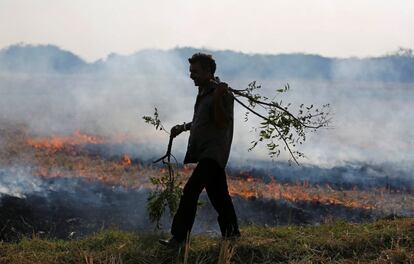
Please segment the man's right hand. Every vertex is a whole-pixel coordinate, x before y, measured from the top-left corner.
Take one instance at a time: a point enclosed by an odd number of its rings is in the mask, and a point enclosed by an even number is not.
[[[184,126],[182,125],[177,125],[173,127],[172,127],[170,132],[171,132],[170,136],[174,138],[184,131]]]

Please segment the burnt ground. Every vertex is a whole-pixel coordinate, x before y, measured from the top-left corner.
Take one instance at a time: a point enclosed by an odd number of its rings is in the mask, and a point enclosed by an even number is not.
[[[17,240],[23,236],[29,236],[33,234],[55,238],[68,239],[80,237],[105,228],[116,228],[132,231],[152,231],[155,226],[148,221],[146,206],[147,189],[129,189],[118,186],[113,186],[98,182],[93,182],[75,178],[56,178],[54,179],[47,179],[42,189],[20,197],[4,195],[0,199],[0,240],[7,241]],[[246,199],[237,196],[233,198],[240,224],[276,225],[297,224],[315,224],[338,219],[354,222],[370,221],[378,217],[378,213],[372,210],[357,208],[351,208],[340,205],[332,205],[315,202],[291,202],[284,200],[269,200],[256,198]],[[204,232],[218,233],[218,226],[216,220],[216,214],[204,192],[201,196],[202,204],[197,213],[197,217],[193,231],[197,233]],[[170,219],[167,214],[162,221],[164,231],[169,231]]]

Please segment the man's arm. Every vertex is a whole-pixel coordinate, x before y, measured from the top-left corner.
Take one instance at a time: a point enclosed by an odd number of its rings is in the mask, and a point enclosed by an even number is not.
[[[182,133],[182,132],[190,130],[192,122],[188,122],[190,123],[185,123],[181,125],[177,125],[173,127],[172,126],[171,132],[171,136],[174,137],[175,137]]]

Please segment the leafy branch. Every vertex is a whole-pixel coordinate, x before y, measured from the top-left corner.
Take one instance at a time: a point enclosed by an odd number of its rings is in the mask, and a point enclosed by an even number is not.
[[[275,99],[278,94],[289,92],[290,87],[288,83],[282,89],[277,89],[275,97],[271,99],[256,92],[262,87],[254,81],[249,84],[247,88],[242,90],[230,89],[235,100],[237,102],[247,110],[244,121],[247,122],[249,117],[250,112],[262,119],[261,125],[253,130],[259,131],[258,139],[251,142],[250,152],[256,147],[258,143],[265,141],[269,156],[272,158],[280,156],[281,148],[289,152],[291,158],[289,162],[292,160],[299,165],[298,159],[304,157],[304,153],[296,149],[296,145],[302,145],[306,139],[306,134],[309,130],[314,131],[320,128],[328,126],[331,120],[330,117],[329,104],[322,105],[321,109],[315,108],[313,105],[307,106],[300,104],[298,114],[295,115],[290,111],[291,103],[284,105],[282,100],[276,103]],[[267,114],[262,114],[254,108],[259,106],[265,110]],[[247,102],[241,101],[241,98],[247,99]]]
[[[150,192],[147,202],[147,208],[149,215],[150,221],[157,224],[156,225],[157,230],[161,227],[160,222],[162,216],[165,212],[166,207],[168,207],[171,217],[174,215],[177,209],[179,200],[182,194],[181,182],[179,181],[180,175],[179,173],[175,172],[173,165],[171,161],[171,156],[177,162],[171,152],[173,140],[173,137],[170,136],[166,154],[152,163],[162,162],[169,170],[160,177],[150,177],[150,182],[156,186],[155,190]],[[156,130],[161,130],[168,134],[169,134],[162,124],[156,107],[153,116],[142,116],[145,122],[154,126]]]
[[[150,124],[154,126],[156,130],[160,130],[163,131],[169,135],[169,134],[162,124],[160,118],[159,120],[159,115],[158,110],[155,106],[153,116],[144,116],[142,117],[146,123]]]

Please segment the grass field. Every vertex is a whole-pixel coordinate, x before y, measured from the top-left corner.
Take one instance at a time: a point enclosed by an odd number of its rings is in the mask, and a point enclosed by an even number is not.
[[[89,264],[96,263],[252,263],[414,263],[414,218],[400,218],[398,219],[383,219],[372,223],[356,224],[341,222],[328,223],[318,226],[294,226],[272,227],[244,226],[241,231],[243,237],[238,241],[229,242],[210,235],[198,235],[192,236],[190,243],[178,253],[163,249],[157,242],[158,238],[168,236],[168,234],[142,233],[135,233],[116,230],[105,230],[79,240],[53,240],[36,236],[29,238],[24,238],[17,243],[10,243],[0,242],[0,263],[85,263]]]

